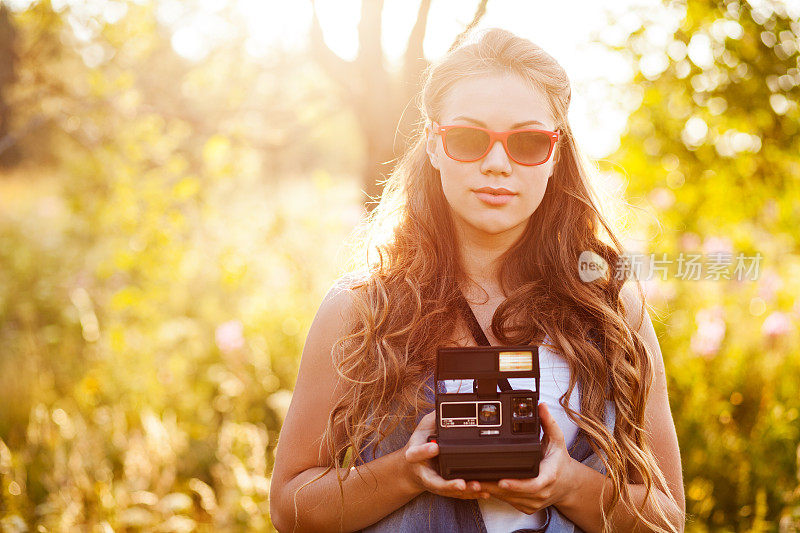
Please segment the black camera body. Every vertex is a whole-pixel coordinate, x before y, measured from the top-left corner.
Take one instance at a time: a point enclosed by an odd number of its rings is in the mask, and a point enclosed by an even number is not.
[[[444,479],[495,480],[506,478],[532,478],[538,475],[542,452],[538,411],[540,379],[538,345],[514,346],[443,347],[438,349],[435,373],[436,433],[428,437],[428,441],[438,442],[439,453],[435,460],[440,474]],[[472,390],[454,393],[439,391],[439,383],[447,380],[474,380]],[[507,378],[533,378],[534,389],[510,389]]]

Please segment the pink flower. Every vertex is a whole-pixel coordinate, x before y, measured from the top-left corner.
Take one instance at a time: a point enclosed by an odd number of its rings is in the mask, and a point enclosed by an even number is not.
[[[675,203],[675,194],[669,189],[662,187],[658,187],[653,190],[650,195],[650,202],[657,208],[663,210],[670,208]]]
[[[718,237],[712,236],[705,239],[703,246],[703,250],[705,254],[719,253],[732,254],[733,252],[733,245],[731,239],[724,237]]]
[[[717,353],[725,336],[726,330],[726,325],[724,319],[724,309],[719,306],[709,309],[703,309],[697,312],[696,318],[697,328],[695,334],[691,337],[690,346],[693,351],[698,354],[707,357],[712,356]]]
[[[787,313],[778,311],[774,311],[763,322],[761,330],[762,334],[770,338],[775,338],[784,336],[790,332],[792,328],[792,323]]]
[[[777,290],[783,286],[783,281],[779,275],[772,269],[765,269],[759,281],[758,291],[758,295],[767,302],[774,300]]]
[[[228,353],[239,350],[244,347],[245,342],[243,334],[243,326],[239,320],[232,320],[221,324],[216,328],[215,335],[216,346],[224,353]]]
[[[654,277],[642,281],[643,290],[644,290],[647,301],[651,301],[661,303],[665,301],[670,300],[675,297],[675,288],[659,278]]]
[[[687,251],[695,251],[699,249],[701,245],[701,241],[700,237],[696,234],[691,232],[687,232],[680,237],[680,245],[682,250]]]

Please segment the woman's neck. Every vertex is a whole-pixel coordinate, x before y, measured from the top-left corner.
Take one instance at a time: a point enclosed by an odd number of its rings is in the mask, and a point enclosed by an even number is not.
[[[501,262],[500,258],[514,243],[519,238],[521,231],[510,231],[493,235],[478,230],[474,228],[462,227],[459,233],[459,241],[462,266],[467,277],[467,286],[464,290],[468,299],[477,293],[481,297],[484,290],[491,297],[504,296],[500,279]]]

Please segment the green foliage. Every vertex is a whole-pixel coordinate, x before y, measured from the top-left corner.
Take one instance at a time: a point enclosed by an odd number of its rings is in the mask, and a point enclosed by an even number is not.
[[[44,0],[12,14],[19,41],[18,80],[9,96],[25,165],[0,177],[0,530],[270,531],[267,501],[275,442],[289,401],[305,334],[323,294],[338,273],[340,244],[360,214],[357,180],[338,182],[321,169],[354,169],[359,161],[354,118],[340,112],[318,72],[290,53],[265,59],[246,58],[239,41],[218,46],[197,64],[176,56],[150,2],[131,2],[114,22],[78,9],[79,2],[57,8]],[[647,281],[646,287],[667,368],[671,401],[682,453],[690,531],[751,531],[800,529],[800,485],[797,460],[800,426],[798,335],[800,268],[798,253],[798,39],[800,28],[781,5],[705,1],[689,3],[661,71],[638,75],[632,90],[642,101],[606,171],[618,174],[643,218],[635,224],[653,252],[731,251],[763,255],[757,280]],[[643,66],[660,53],[643,28],[621,50]],[[703,60],[703,35],[707,35],[712,62]]]
[[[164,130],[153,132],[150,118],[132,122],[118,144],[90,152],[76,152],[64,163],[74,170],[55,193],[43,185],[42,198],[9,209],[0,222],[0,335],[5,347],[0,378],[0,473],[3,495],[0,516],[11,530],[16,516],[28,524],[59,532],[90,525],[151,530],[269,530],[268,492],[273,450],[288,403],[305,334],[321,297],[337,274],[336,248],[358,215],[355,186],[334,186],[323,173],[313,182],[268,188],[254,180],[239,179],[232,190],[228,178],[214,177],[213,167],[226,160],[233,174],[241,171],[233,153],[218,153],[224,141],[216,136],[203,146],[204,167],[196,177],[182,175],[179,164],[148,171],[125,147],[144,144],[139,135],[170,139]],[[87,177],[81,168],[102,174],[102,189]]]
[[[171,54],[168,39],[156,25],[151,4],[127,3],[127,14],[116,23],[88,23],[96,31],[92,42],[114,52],[114,62],[87,63],[65,22],[75,23],[81,14],[41,1],[14,15],[21,37],[20,77],[30,83],[15,88],[19,124],[33,120],[38,132],[20,139],[29,164],[0,176],[0,414],[0,530],[86,531],[269,531],[269,488],[274,446],[289,401],[306,332],[319,302],[337,273],[337,248],[360,214],[353,180],[337,183],[325,172],[312,170],[336,149],[318,149],[316,161],[301,156],[329,135],[308,142],[315,129],[304,127],[330,111],[321,98],[299,123],[285,151],[268,139],[290,121],[287,108],[301,105],[269,87],[278,100],[261,102],[261,113],[283,113],[271,124],[278,130],[259,136],[272,116],[246,112],[260,93],[240,97],[241,88],[257,85],[255,78],[299,74],[280,88],[302,99],[317,90],[310,82],[315,75],[283,64],[280,71],[259,72],[258,64],[239,64],[239,79],[225,71],[242,50],[221,51],[204,63],[191,64]],[[294,182],[269,173],[292,160],[295,175],[312,174],[313,178]],[[218,113],[224,124],[202,119],[210,108],[222,102],[231,105]],[[185,99],[168,87],[177,80],[189,89]],[[219,84],[220,71],[234,84]]]
[[[782,4],[708,1],[670,4],[685,11],[683,20],[665,51],[649,43],[647,27],[636,33],[626,47],[641,69],[635,80],[642,104],[631,116],[619,150],[610,157],[612,173],[624,169],[628,195],[644,215],[641,232],[649,237],[646,252],[666,253],[673,259],[682,253],[719,251],[763,255],[757,280],[649,281],[650,302],[656,305],[655,321],[666,363],[671,402],[682,453],[690,531],[797,530],[800,516],[797,454],[800,441],[800,399],[795,391],[800,375],[797,327],[800,309],[795,295],[800,294],[797,220],[800,215],[800,144],[797,134],[800,117],[800,57],[798,53],[799,23]],[[644,67],[661,57],[666,68],[656,73]]]

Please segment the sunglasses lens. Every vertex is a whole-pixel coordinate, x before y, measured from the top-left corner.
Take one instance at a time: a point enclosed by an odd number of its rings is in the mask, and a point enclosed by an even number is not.
[[[551,139],[547,134],[538,132],[518,132],[510,135],[507,141],[507,144],[510,155],[520,163],[530,165],[542,163],[547,157],[551,146]]]
[[[474,160],[480,158],[487,149],[489,141],[489,136],[486,132],[469,128],[452,128],[447,131],[444,141],[447,149],[451,156],[457,159],[468,160]]]

